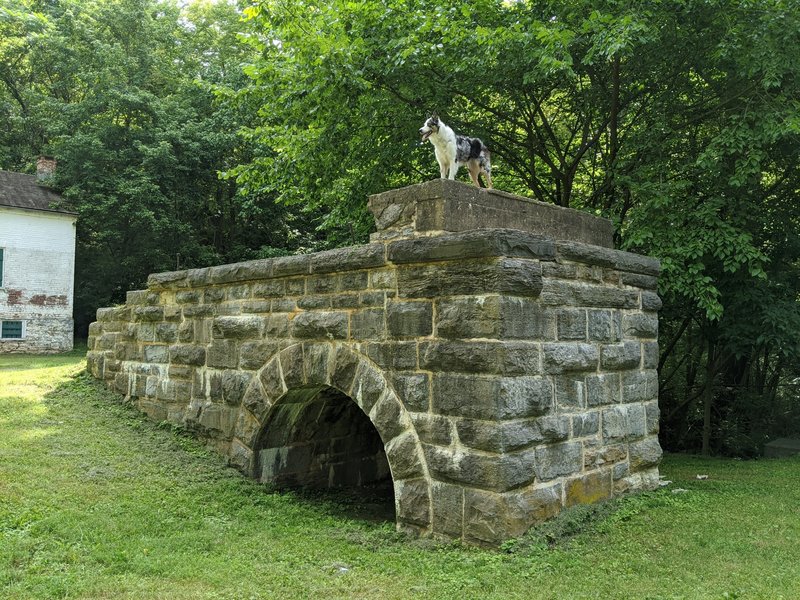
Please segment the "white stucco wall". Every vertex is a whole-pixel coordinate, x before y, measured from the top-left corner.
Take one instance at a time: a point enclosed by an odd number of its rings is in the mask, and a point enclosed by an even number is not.
[[[0,246],[3,250],[3,271],[0,292],[0,320],[26,320],[26,339],[22,341],[0,340],[0,352],[59,351],[72,348],[72,325],[75,245],[75,215],[9,208],[0,206]]]

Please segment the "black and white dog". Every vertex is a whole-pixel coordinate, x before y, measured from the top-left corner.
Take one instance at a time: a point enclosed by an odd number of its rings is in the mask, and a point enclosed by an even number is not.
[[[478,176],[484,173],[488,189],[492,188],[490,154],[489,150],[480,139],[458,135],[435,115],[425,121],[424,125],[418,130],[423,142],[428,139],[435,147],[435,155],[440,167],[440,177],[454,179],[460,166],[466,164],[473,182],[476,186],[480,187]]]

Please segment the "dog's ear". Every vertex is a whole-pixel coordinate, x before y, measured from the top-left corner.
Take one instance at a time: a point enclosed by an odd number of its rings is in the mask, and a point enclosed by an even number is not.
[[[434,125],[439,123],[439,118],[437,113],[435,112],[431,115],[430,119]]]

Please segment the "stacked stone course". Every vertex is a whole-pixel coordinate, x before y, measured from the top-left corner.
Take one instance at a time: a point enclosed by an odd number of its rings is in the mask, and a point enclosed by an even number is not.
[[[273,458],[280,464],[294,461],[288,442],[265,443],[271,427],[292,428],[290,405],[307,406],[333,391],[351,398],[370,419],[382,440],[394,485],[399,526],[477,544],[498,544],[567,507],[657,486],[659,461],[657,388],[658,330],[657,260],[612,249],[609,223],[583,214],[441,179],[372,197],[369,201],[379,227],[370,244],[326,252],[150,275],[147,290],[129,292],[125,306],[101,309],[90,329],[88,369],[153,418],[186,426],[226,456],[241,472],[269,481]],[[313,466],[335,484],[342,466],[316,459]],[[504,227],[514,222],[514,206],[527,231]],[[299,472],[312,459],[295,459]],[[478,221],[491,228],[474,229]]]

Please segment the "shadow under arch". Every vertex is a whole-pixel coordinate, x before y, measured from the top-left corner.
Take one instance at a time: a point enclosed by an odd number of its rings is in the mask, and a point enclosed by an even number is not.
[[[230,463],[249,476],[274,483],[315,487],[332,487],[375,483],[390,475],[394,491],[395,511],[398,526],[424,532],[431,529],[431,489],[421,444],[408,413],[382,370],[366,357],[345,344],[334,342],[304,342],[292,345],[274,354],[257,373],[246,390],[239,412],[229,454]],[[348,434],[344,429],[349,426],[355,429]],[[322,456],[326,452],[332,452],[338,456]]]

